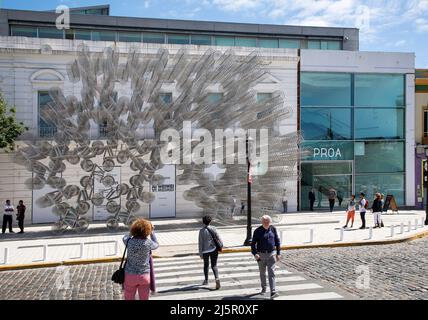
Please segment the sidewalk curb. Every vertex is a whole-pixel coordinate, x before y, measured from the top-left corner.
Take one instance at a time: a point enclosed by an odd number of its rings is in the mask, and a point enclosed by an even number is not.
[[[384,245],[408,242],[423,238],[428,237],[428,230],[426,230],[409,237],[390,240],[359,242],[332,243],[324,244],[304,245],[286,246],[282,246],[280,250],[312,249],[317,248],[326,248],[349,247],[357,246],[380,245]],[[90,264],[107,263],[120,262],[122,257],[113,257],[111,258],[83,259],[84,260],[70,260],[59,262],[48,262],[14,265],[0,266],[0,272],[5,271],[19,270],[54,267],[80,265]],[[246,247],[244,248],[231,248],[223,249],[222,254],[235,253],[251,252],[251,248]],[[197,255],[193,253],[188,254],[180,254],[172,256],[164,257],[153,255],[153,258],[160,259],[165,258]]]

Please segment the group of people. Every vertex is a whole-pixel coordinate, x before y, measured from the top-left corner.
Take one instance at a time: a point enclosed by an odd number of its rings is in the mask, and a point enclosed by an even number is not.
[[[151,292],[156,293],[155,280],[155,271],[153,265],[152,250],[158,249],[159,245],[155,234],[153,225],[147,220],[143,219],[138,219],[132,224],[129,234],[124,236],[123,240],[126,246],[127,254],[127,258],[125,266],[125,279],[123,285],[125,300],[135,300],[136,294],[138,290],[139,300],[148,300]],[[259,266],[261,286],[261,294],[265,294],[267,288],[266,269],[270,290],[270,295],[272,299],[278,296],[275,287],[275,264],[281,259],[281,248],[280,239],[276,229],[272,224],[272,218],[266,215],[261,218],[262,225],[254,231],[251,248],[252,253]],[[203,226],[199,232],[199,255],[203,262],[204,279],[201,285],[206,286],[209,282],[209,267],[211,262],[211,268],[214,274],[215,282],[215,289],[219,290],[221,286],[219,275],[219,270],[217,264],[219,253],[222,249],[223,243],[219,234],[215,227],[211,226],[212,219],[209,215],[202,218]]]
[[[348,228],[349,221],[351,224],[351,228],[353,227],[355,216],[356,206],[358,205],[358,209],[360,214],[362,225],[360,229],[366,229],[366,214],[367,210],[372,210],[374,217],[374,224],[375,224],[374,228],[380,228],[385,227],[382,220],[382,216],[384,205],[384,195],[380,193],[376,193],[375,198],[372,204],[371,208],[369,208],[369,203],[367,199],[365,199],[365,193],[360,193],[359,199],[357,204],[355,199],[355,195],[352,195],[347,208],[347,218],[345,226],[342,228]]]
[[[15,209],[10,200],[6,200],[6,202],[4,206],[4,211],[2,227],[2,234],[5,234],[7,228],[9,229],[9,233],[15,233],[13,230],[13,215],[15,211]],[[23,200],[20,200],[18,205],[16,208],[16,218],[18,222],[18,226],[20,229],[20,234],[24,233],[24,227],[25,213],[26,207],[24,204]]]
[[[327,195],[329,203],[329,206],[330,212],[333,212],[336,201],[337,198],[339,206],[340,208],[344,199],[342,191],[337,191],[332,187],[331,186],[327,189],[323,188],[325,187],[320,186],[318,189],[318,208],[321,207],[321,203],[323,195],[323,194]],[[314,205],[316,201],[316,195],[317,191],[313,187],[309,192],[308,197],[310,205],[310,211],[314,211]]]

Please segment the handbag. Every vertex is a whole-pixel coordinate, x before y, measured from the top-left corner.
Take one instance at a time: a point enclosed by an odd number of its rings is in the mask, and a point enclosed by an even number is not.
[[[121,284],[123,284],[125,280],[125,271],[126,261],[124,265],[125,255],[127,250],[128,244],[130,239],[128,239],[126,245],[121,262],[119,269],[114,272],[111,279],[114,283]]]
[[[214,241],[215,247],[216,245],[216,249],[218,252],[222,252],[223,248],[223,245],[219,239],[217,239],[217,238],[213,232],[207,227],[206,228],[212,237],[212,238]]]

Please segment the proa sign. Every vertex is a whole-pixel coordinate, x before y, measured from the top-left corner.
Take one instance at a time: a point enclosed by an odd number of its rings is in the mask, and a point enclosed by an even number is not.
[[[342,153],[340,149],[341,148],[320,148],[317,147],[313,148],[313,158],[330,159],[338,159],[342,158]]]

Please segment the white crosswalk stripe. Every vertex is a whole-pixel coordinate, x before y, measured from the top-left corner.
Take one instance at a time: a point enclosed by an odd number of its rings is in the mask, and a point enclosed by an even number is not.
[[[156,277],[157,293],[151,296],[151,300],[178,300],[207,299],[268,299],[270,295],[269,286],[267,295],[260,295],[261,290],[258,267],[251,253],[239,253],[235,254],[223,254],[219,256],[218,265],[221,286],[221,290],[214,290],[215,282],[210,268],[210,284],[206,286],[201,286],[204,279],[203,272],[203,263],[199,256],[194,256],[171,258],[161,258],[153,260]],[[279,295],[275,300],[312,300],[335,299],[344,299],[344,295],[306,278],[300,274],[291,272],[285,269],[283,264],[278,264],[275,272],[276,278],[276,289]]]

